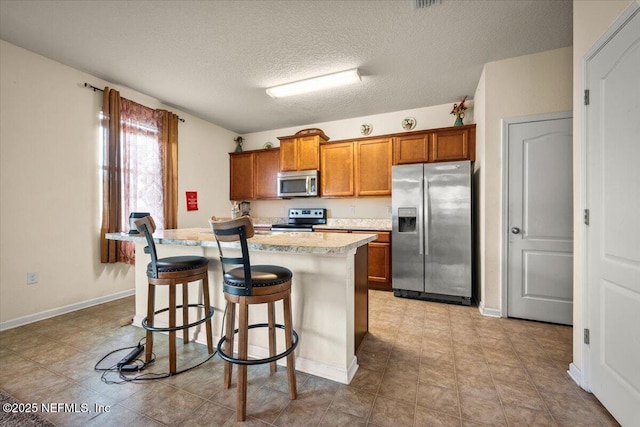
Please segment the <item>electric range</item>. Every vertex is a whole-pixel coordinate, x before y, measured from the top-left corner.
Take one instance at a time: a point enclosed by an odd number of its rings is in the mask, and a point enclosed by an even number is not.
[[[290,208],[288,211],[288,216],[287,223],[283,224],[272,224],[271,231],[304,232],[312,232],[314,225],[326,224],[327,220],[327,210],[323,208]]]

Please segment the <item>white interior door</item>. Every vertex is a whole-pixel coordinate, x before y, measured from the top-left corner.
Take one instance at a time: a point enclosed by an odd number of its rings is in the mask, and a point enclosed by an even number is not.
[[[589,225],[585,226],[586,243],[587,318],[585,323],[590,331],[588,374],[590,389],[623,426],[639,425],[640,421],[640,167],[637,163],[640,159],[640,9],[636,8],[635,12],[617,24],[620,28],[612,29],[610,37],[594,48],[594,54],[586,60],[586,82],[589,93],[589,104],[586,108],[586,205],[589,210]]]
[[[512,317],[572,325],[573,301],[573,228],[572,117],[567,113],[525,119],[519,122],[509,121],[505,122],[508,148],[508,196],[507,233],[508,237],[507,262],[507,316]]]

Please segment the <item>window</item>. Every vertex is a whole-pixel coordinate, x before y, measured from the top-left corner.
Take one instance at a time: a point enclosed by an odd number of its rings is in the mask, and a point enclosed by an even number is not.
[[[103,237],[106,232],[129,231],[129,216],[131,212],[149,212],[160,229],[177,227],[177,116],[164,110],[155,110],[120,97],[117,91],[105,87],[105,99],[103,109],[104,120],[103,195],[103,212],[101,242],[101,262],[124,262],[132,264],[134,260],[134,245],[129,242],[108,241]]]

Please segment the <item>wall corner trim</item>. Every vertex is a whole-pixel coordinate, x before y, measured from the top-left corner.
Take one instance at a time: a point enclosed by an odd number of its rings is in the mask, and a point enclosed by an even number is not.
[[[498,318],[502,317],[502,313],[500,309],[496,308],[492,308],[486,307],[485,308],[484,301],[480,301],[478,308],[481,314],[485,316]]]

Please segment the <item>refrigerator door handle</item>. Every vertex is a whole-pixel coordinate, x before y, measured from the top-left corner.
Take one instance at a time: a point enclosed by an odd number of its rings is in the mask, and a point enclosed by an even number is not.
[[[421,203],[418,208],[418,216],[417,220],[418,226],[419,248],[419,255],[423,255],[424,251],[424,232],[423,234],[424,218],[423,212],[424,210],[424,205],[425,204]],[[420,182],[421,182],[420,194],[423,196],[424,194],[424,176]]]
[[[429,184],[429,180],[425,178],[424,205],[424,221],[423,225],[424,229],[424,251],[425,255],[429,255],[429,213],[430,203]]]

